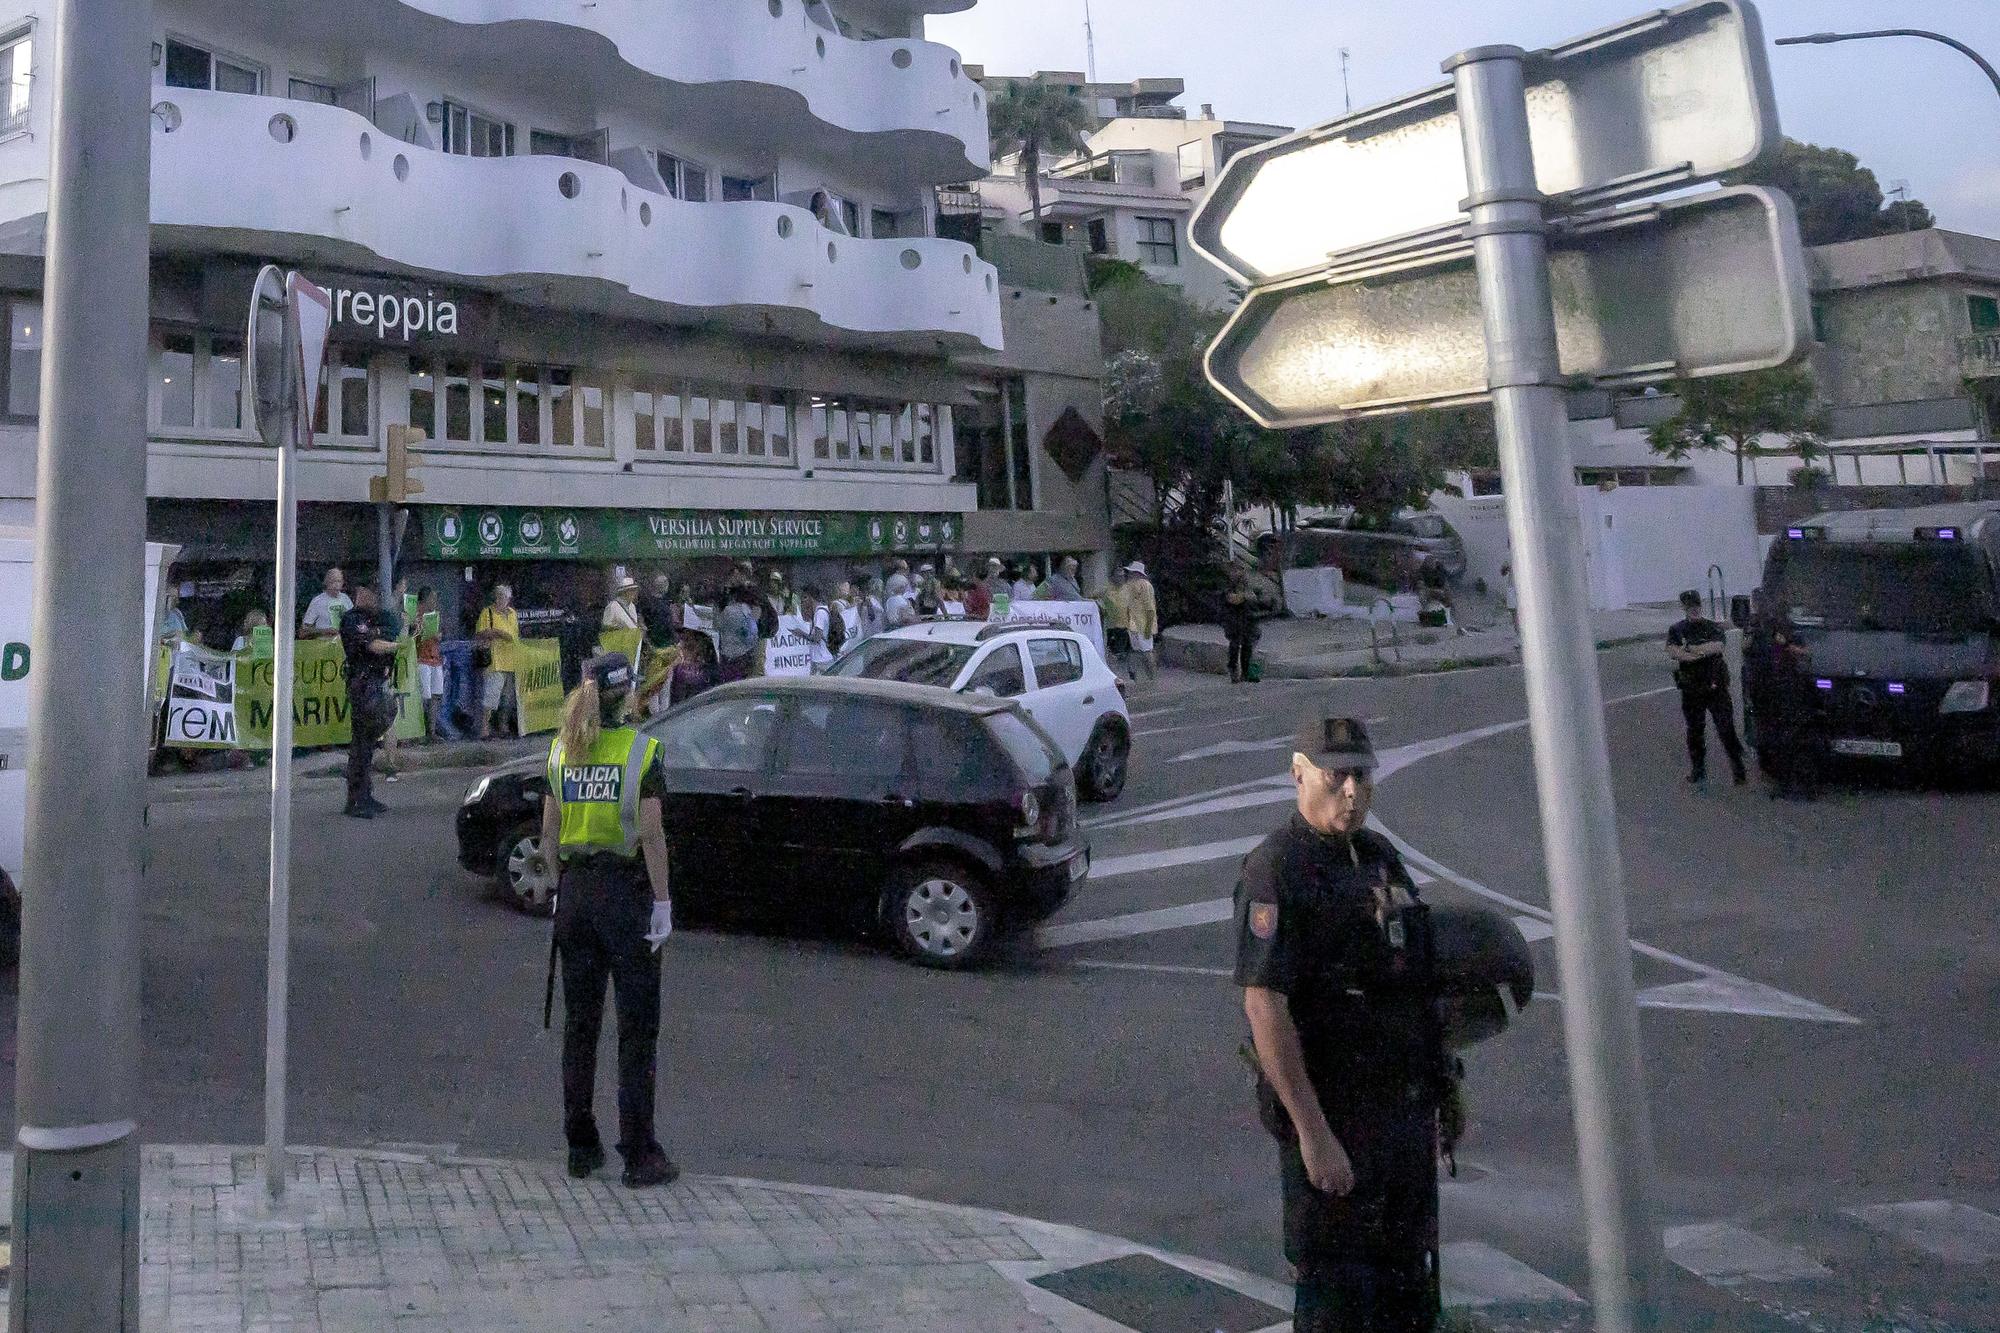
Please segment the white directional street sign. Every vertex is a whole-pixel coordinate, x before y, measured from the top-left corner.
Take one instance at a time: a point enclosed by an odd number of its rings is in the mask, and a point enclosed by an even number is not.
[[[1737,0],[1697,0],[1527,55],[1529,129],[1539,190],[1574,206],[1718,177],[1751,164],[1777,142],[1777,119],[1761,26],[1753,9]],[[1322,267],[1344,251],[1428,232],[1458,230],[1467,188],[1456,94],[1451,82],[1245,151],[1230,162],[1189,225],[1195,249],[1245,283],[1266,282]]]
[[[1631,384],[1765,369],[1792,361],[1811,339],[1809,286],[1792,206],[1784,194],[1756,187],[1736,187],[1581,218],[1552,236],[1550,271],[1561,372],[1579,382]],[[1485,399],[1488,385],[1487,346],[1471,245],[1463,243],[1399,262],[1325,272],[1257,288],[1237,310],[1208,353],[1210,382],[1263,426],[1278,429]]]

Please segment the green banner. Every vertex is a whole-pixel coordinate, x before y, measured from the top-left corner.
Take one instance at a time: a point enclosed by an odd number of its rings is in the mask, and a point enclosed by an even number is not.
[[[526,735],[555,730],[559,726],[565,700],[561,668],[560,642],[554,639],[521,640],[516,647],[516,685],[521,734]]]
[[[247,650],[233,655],[189,647],[174,655],[165,677],[170,685],[164,744],[177,748],[270,749],[272,736],[274,663]],[[344,656],[339,640],[302,640],[295,646],[293,716],[295,749],[345,745],[351,737]],[[397,700],[396,737],[410,741],[423,736],[426,724],[417,694],[414,643],[406,638],[398,644],[391,684]]]
[[[747,558],[805,558],[957,550],[963,530],[963,515],[792,511],[641,510],[426,507],[423,511],[423,541],[426,558],[501,560],[564,559],[603,561],[714,557]]]

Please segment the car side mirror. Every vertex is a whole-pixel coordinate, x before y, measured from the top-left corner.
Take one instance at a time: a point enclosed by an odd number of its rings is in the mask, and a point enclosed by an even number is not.
[[[1749,594],[1735,594],[1730,599],[1730,621],[1737,629],[1747,629],[1751,623],[1752,613],[1752,602]]]

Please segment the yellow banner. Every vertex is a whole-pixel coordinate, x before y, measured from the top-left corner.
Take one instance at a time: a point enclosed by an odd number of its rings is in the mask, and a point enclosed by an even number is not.
[[[560,647],[556,639],[521,640],[516,649],[517,674],[516,683],[521,733],[526,735],[555,730],[559,725],[564,702]]]
[[[643,640],[641,631],[636,630],[605,630],[601,632],[597,649],[599,653],[614,652],[623,654],[637,668]]]
[[[293,716],[296,749],[346,745],[351,734],[343,648],[338,639],[301,640],[295,646]],[[227,679],[234,701],[219,712],[233,714],[233,725],[211,724],[201,740],[184,726],[167,742],[178,747],[264,749],[271,747],[274,662],[247,651],[234,654],[201,654],[216,662],[234,662]],[[417,689],[414,641],[405,638],[398,645],[391,682],[397,705],[395,732],[400,739],[417,739],[424,734],[425,722]],[[206,712],[218,712],[212,703]],[[161,678],[170,681],[169,670]]]

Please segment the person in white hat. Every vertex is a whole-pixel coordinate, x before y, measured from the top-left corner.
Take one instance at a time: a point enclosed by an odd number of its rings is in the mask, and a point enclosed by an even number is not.
[[[1142,673],[1148,681],[1156,679],[1155,642],[1159,629],[1159,623],[1156,596],[1142,561],[1134,560],[1125,566],[1126,580],[1124,595],[1127,628],[1131,641],[1130,668],[1135,683]]]
[[[638,582],[629,576],[620,576],[614,582],[612,597],[604,609],[601,622],[603,630],[612,631],[642,630],[643,625],[637,606]]]

